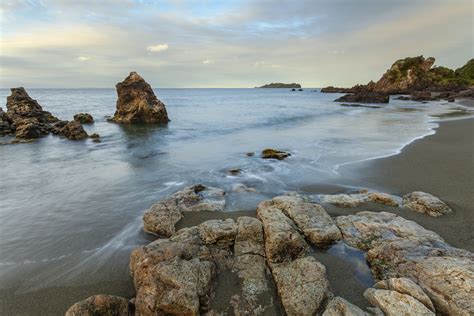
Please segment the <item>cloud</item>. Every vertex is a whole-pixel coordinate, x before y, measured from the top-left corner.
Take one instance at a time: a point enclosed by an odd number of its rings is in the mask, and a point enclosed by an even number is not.
[[[159,44],[155,45],[151,45],[146,48],[147,50],[148,51],[152,53],[156,53],[167,50],[169,48],[168,44]]]
[[[203,64],[214,64],[215,62],[214,61],[210,59],[205,59],[207,60],[203,60],[202,63]]]
[[[81,61],[88,61],[92,58],[88,56],[80,56],[76,58],[78,59],[76,60]]]

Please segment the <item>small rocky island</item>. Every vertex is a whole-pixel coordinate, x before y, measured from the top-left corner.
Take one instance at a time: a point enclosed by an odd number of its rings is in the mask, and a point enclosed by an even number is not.
[[[116,88],[118,97],[116,105],[116,111],[111,121],[118,123],[158,124],[165,124],[169,122],[168,115],[164,104],[155,95],[151,87],[140,75],[135,72],[131,72],[124,80],[116,85]]]
[[[474,98],[474,59],[469,60],[465,65],[455,70],[440,66],[433,67],[436,58],[430,57],[426,59],[422,56],[404,58],[396,61],[383,75],[377,82],[370,81],[367,85],[358,84],[350,88],[340,88],[331,86],[320,89],[322,93],[347,93],[334,101],[339,102],[384,103],[389,103],[389,96],[398,94],[407,95],[411,97],[401,97],[400,100],[426,101],[439,100],[444,99],[451,102],[458,98]]]
[[[282,83],[270,83],[257,88],[285,88],[296,89],[300,89],[301,87],[301,85],[296,83],[288,83],[290,84]]]

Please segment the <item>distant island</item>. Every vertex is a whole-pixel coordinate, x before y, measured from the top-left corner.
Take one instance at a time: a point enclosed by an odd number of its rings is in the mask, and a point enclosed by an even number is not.
[[[286,83],[270,83],[256,88],[293,88],[297,89],[301,88],[301,85],[296,83],[284,84]]]

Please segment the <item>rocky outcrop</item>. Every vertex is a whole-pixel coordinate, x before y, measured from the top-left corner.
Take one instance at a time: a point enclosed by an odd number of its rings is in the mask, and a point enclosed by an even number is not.
[[[262,152],[261,157],[264,159],[273,159],[282,160],[292,155],[288,152],[278,150],[269,148],[262,150]]]
[[[358,307],[352,304],[344,299],[340,297],[334,297],[328,304],[322,316],[369,316],[369,314],[365,312]]]
[[[284,84],[286,83],[269,83],[271,84],[267,84],[260,87],[258,88],[292,88],[297,89],[301,88],[301,85],[296,83]]]
[[[66,311],[65,316],[90,316],[94,315],[127,316],[129,315],[129,303],[127,299],[120,297],[109,295],[94,295],[84,300],[74,304]]]
[[[282,211],[287,217],[291,219],[305,236],[309,240],[316,246],[326,246],[339,241],[342,237],[340,230],[335,224],[332,218],[329,216],[321,205],[311,202],[298,195],[291,195],[286,196],[279,196],[272,199],[271,202],[267,202],[265,207],[269,207],[269,205]]]
[[[80,122],[73,120],[74,121],[70,121],[61,129],[60,134],[71,140],[80,140],[85,139],[89,136],[88,135],[83,128]]]
[[[156,235],[167,237],[171,236],[175,231],[175,224],[183,217],[183,213],[187,212],[202,211],[223,211],[225,204],[225,192],[220,189],[206,186],[198,184],[190,187],[187,187],[154,205],[149,209],[145,211],[143,218],[143,224],[145,232]]]
[[[0,106],[0,136],[4,136],[12,133],[12,129],[10,125],[10,122],[7,117],[6,114]]]
[[[87,113],[79,113],[75,115],[74,115],[73,119],[76,121],[77,121],[82,124],[90,124],[94,123],[94,119],[93,119],[92,115],[91,115]]]
[[[155,95],[150,85],[139,75],[135,72],[131,72],[130,75],[125,78],[125,80],[117,84],[116,87],[118,97],[116,107],[116,111],[112,119],[113,122],[120,123],[135,123],[158,124],[165,124],[169,121],[167,112],[165,106]]]
[[[341,231],[345,241],[350,245],[368,251],[366,258],[375,277],[381,280],[385,279],[405,277],[410,279],[417,283],[430,298],[437,312],[446,315],[466,315],[474,313],[474,306],[472,302],[474,278],[474,255],[467,251],[451,247],[438,235],[413,222],[391,213],[383,212],[360,212],[355,215],[341,216],[335,220]]]
[[[414,192],[410,193],[403,196],[403,206],[420,213],[424,213],[434,217],[437,217],[446,214],[452,213],[451,208],[438,198],[428,193],[423,192],[419,191]]]
[[[389,103],[389,95],[384,93],[376,92],[360,92],[356,93],[350,93],[343,96],[333,101],[338,102],[349,102],[372,103]]]
[[[378,307],[383,311],[385,315],[389,316],[410,315],[436,315],[424,305],[413,297],[409,295],[403,294],[396,291],[374,289],[370,288],[365,291],[364,295],[369,302],[374,305]]]

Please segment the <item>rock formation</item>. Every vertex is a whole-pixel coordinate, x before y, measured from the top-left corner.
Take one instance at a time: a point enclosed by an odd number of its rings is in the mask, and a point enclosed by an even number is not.
[[[113,122],[120,123],[133,123],[156,124],[165,124],[169,122],[168,116],[165,106],[155,95],[150,85],[139,75],[135,72],[131,72],[124,80],[116,85],[116,88],[118,97],[116,105],[116,111],[112,119]]]
[[[416,191],[403,196],[403,206],[413,210],[420,213],[424,213],[434,217],[437,217],[446,214],[452,213],[452,210],[442,201],[438,198],[428,193],[423,192],[419,191]]]
[[[264,159],[273,159],[282,160],[290,156],[291,156],[291,154],[287,152],[269,148],[262,150],[262,155],[260,156]]]
[[[350,93],[343,96],[333,101],[338,102],[350,102],[371,103],[388,103],[389,101],[389,95],[384,93],[378,92],[360,92],[356,93]]]
[[[87,113],[79,113],[73,116],[74,120],[77,121],[82,124],[90,124],[94,123],[94,119],[93,119],[92,115],[91,115]]]
[[[260,87],[258,88],[287,88],[300,89],[301,87],[301,85],[296,83],[284,84],[286,83],[269,83],[271,84],[267,84]]]
[[[124,298],[110,295],[95,295],[73,305],[66,311],[65,316],[75,316],[98,315],[104,315],[125,316],[129,316],[129,307],[128,300]]]

